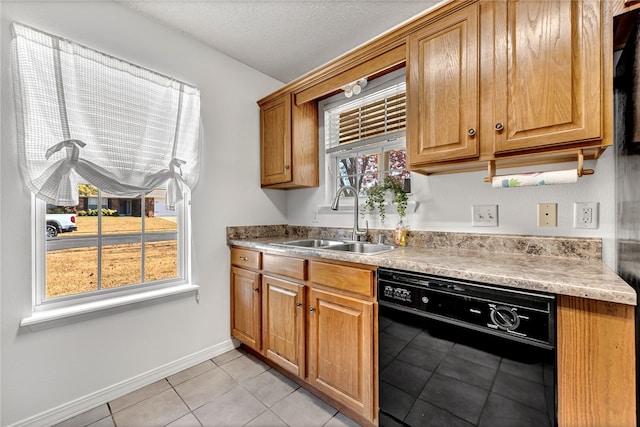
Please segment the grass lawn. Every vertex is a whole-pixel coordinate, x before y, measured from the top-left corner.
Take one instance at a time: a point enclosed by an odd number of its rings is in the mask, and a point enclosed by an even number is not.
[[[103,233],[122,233],[141,232],[142,222],[141,218],[137,217],[120,216],[118,217],[102,217],[102,224]],[[61,233],[58,237],[68,237],[80,235],[96,235],[98,230],[98,217],[92,216],[76,216],[76,223],[79,229],[71,233]],[[175,221],[175,217],[153,217],[151,218],[145,218],[145,227],[147,232],[158,231],[177,231],[177,225]]]
[[[53,298],[98,290],[98,250],[96,246],[52,251],[48,251],[46,257],[47,269],[47,298]],[[111,245],[102,247],[102,260],[101,289],[113,288],[142,282],[142,255],[141,244],[133,244]],[[177,241],[171,241],[149,242],[145,244],[145,265],[144,282],[177,277]],[[141,218],[125,217],[102,217],[103,234],[133,233],[141,231]],[[71,233],[61,233],[58,237],[86,236],[96,235],[98,228],[98,217],[79,216],[75,218],[79,230]],[[174,218],[145,218],[145,227],[147,232],[158,231],[178,231]]]

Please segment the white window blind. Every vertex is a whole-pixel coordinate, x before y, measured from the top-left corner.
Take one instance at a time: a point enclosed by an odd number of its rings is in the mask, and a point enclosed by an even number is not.
[[[325,118],[325,122],[328,128],[326,146],[328,153],[350,149],[358,146],[369,145],[377,142],[390,140],[402,137],[406,134],[406,84],[402,82],[352,102],[346,103],[337,108],[330,109]]]
[[[381,181],[388,175],[400,178],[409,178],[410,174],[406,169],[405,135],[406,131],[406,85],[403,73],[387,82],[379,84],[377,88],[372,84],[368,87],[371,92],[356,100],[340,100],[327,106],[324,111],[325,135],[325,146],[329,168],[327,184],[333,195],[341,186],[350,185],[357,189],[360,196],[365,196],[368,188]]]
[[[199,175],[200,91],[195,87],[59,37],[13,22],[12,61],[20,169],[27,187],[39,198],[54,205],[73,206],[78,204],[78,182],[87,182],[108,193],[123,196],[133,196],[148,192],[167,183],[166,205],[171,209],[182,197],[183,192],[195,185]]]

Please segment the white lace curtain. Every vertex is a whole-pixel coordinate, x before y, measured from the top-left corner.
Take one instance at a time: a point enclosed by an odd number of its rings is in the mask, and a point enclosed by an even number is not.
[[[27,187],[40,199],[55,205],[73,206],[78,204],[78,182],[87,182],[108,193],[128,197],[136,196],[167,184],[167,207],[172,209],[185,191],[196,184],[199,172],[200,94],[198,89],[176,80],[72,42],[13,22],[12,62],[20,169]]]

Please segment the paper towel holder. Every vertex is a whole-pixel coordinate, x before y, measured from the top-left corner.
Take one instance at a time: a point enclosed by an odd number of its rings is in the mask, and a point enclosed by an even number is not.
[[[578,150],[578,157],[577,161],[578,161],[577,173],[578,177],[582,177],[584,175],[594,175],[594,169],[584,169],[584,155],[583,150]],[[485,182],[492,183],[493,178],[496,176],[496,167],[495,160],[488,160],[488,176],[484,180]]]
[[[580,177],[584,175],[593,175],[595,170],[591,169],[584,169],[584,155],[583,150],[579,150],[578,155],[578,166],[577,171],[578,177]]]

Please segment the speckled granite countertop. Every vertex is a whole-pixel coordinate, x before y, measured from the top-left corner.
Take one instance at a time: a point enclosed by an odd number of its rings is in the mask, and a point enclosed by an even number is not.
[[[637,304],[636,291],[599,259],[600,246],[584,239],[549,239],[518,235],[519,247],[527,248],[520,252],[495,250],[497,241],[503,247],[505,236],[468,235],[466,240],[473,236],[477,250],[458,243],[456,247],[411,246],[373,255],[365,255],[322,249],[284,247],[276,243],[301,238],[300,234],[286,233],[265,237],[254,234],[237,233],[237,229],[228,229],[227,241],[229,245],[252,248],[270,252],[351,262],[425,273],[454,278],[524,289],[633,305]],[[537,253],[550,251],[549,246],[568,248],[565,256],[531,255],[528,251],[534,245]],[[486,250],[489,245],[493,250]],[[517,237],[508,236],[511,240]],[[450,235],[448,241],[453,241]]]

